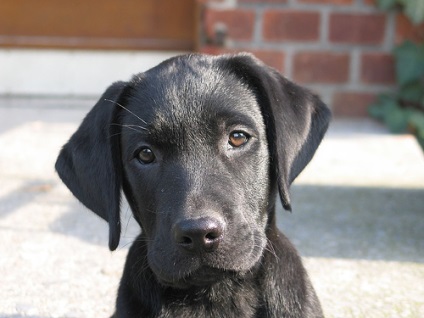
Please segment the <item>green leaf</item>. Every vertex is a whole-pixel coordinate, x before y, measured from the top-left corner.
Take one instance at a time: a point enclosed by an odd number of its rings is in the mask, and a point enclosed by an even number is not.
[[[390,111],[385,112],[384,120],[391,131],[395,133],[400,133],[404,132],[407,128],[408,124],[408,111],[402,109],[398,107],[398,106],[395,102],[395,106],[391,105]]]
[[[384,117],[384,108],[377,104],[372,104],[374,105],[370,105],[368,109],[368,113],[373,117],[377,119],[383,119]]]
[[[409,121],[409,125],[412,126],[415,131],[416,136],[419,143],[423,149],[424,151],[424,113],[423,113],[419,111],[413,111],[410,116]]]
[[[424,113],[419,112],[417,111],[413,111],[410,116],[409,121],[410,125],[414,127],[416,129],[417,135],[419,138],[424,139]]]
[[[382,120],[384,120],[386,112],[390,111],[391,108],[396,107],[397,103],[396,105],[395,97],[385,94],[381,94],[374,103],[370,105],[368,109],[368,113],[373,117]]]
[[[424,75],[424,45],[417,45],[409,41],[406,41],[401,45],[394,49],[394,53],[396,60],[396,74],[398,82],[402,87],[412,82],[421,80]]]
[[[424,86],[420,83],[422,82],[415,81],[417,82],[412,82],[402,87],[400,91],[399,92],[399,98],[407,101],[419,103],[423,100],[424,96]]]
[[[387,10],[392,8],[397,2],[397,0],[378,0],[378,5],[380,9]]]
[[[424,21],[424,0],[409,0],[407,1],[403,1],[405,7],[404,9],[405,13],[410,19],[413,23],[418,24]]]

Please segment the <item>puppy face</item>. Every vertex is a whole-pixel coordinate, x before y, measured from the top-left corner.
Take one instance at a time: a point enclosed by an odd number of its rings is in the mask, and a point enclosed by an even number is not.
[[[245,272],[252,268],[260,258],[266,243],[267,210],[269,197],[269,155],[265,125],[259,105],[252,91],[239,79],[224,70],[215,69],[203,62],[196,65],[172,61],[162,65],[140,76],[126,92],[125,110],[121,112],[119,124],[122,128],[121,147],[124,176],[133,201],[132,208],[136,219],[139,223],[147,240],[148,263],[161,283],[181,287],[188,285],[200,285],[227,272]],[[185,222],[201,223],[201,219],[213,224],[209,230],[214,236],[214,248],[205,248],[203,243],[187,242],[200,245],[188,249],[184,240],[196,240],[188,234],[182,240],[178,238],[176,227]],[[211,234],[206,231],[203,235]]]
[[[228,275],[243,275],[259,263],[268,239],[269,228],[274,227],[274,195],[278,190],[284,208],[291,210],[289,186],[311,159],[322,139],[330,121],[330,111],[314,94],[290,81],[248,54],[225,55],[216,57],[195,54],[173,58],[144,73],[135,76],[131,81],[112,83],[61,151],[56,163],[56,169],[63,182],[82,203],[109,223],[109,246],[112,251],[118,246],[120,235],[120,198],[123,191],[142,230],[137,247],[147,250],[147,263],[161,284],[182,288],[198,285],[206,285]],[[140,265],[136,262],[130,266]]]

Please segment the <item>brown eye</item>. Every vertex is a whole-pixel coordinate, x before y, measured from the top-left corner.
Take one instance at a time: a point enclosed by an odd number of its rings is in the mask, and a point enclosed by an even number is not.
[[[229,144],[233,147],[237,148],[242,146],[248,142],[250,136],[247,134],[243,132],[237,131],[233,131],[229,136]]]
[[[138,158],[143,164],[147,164],[151,163],[155,160],[155,156],[153,152],[150,148],[147,147],[143,147],[138,153]]]

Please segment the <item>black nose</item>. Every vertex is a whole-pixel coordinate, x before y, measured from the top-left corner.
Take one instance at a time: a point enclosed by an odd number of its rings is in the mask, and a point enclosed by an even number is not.
[[[218,247],[222,238],[224,226],[223,222],[217,219],[209,217],[201,217],[203,218],[191,219],[185,219],[176,223],[173,229],[175,242],[184,249],[188,251],[197,253],[204,252],[210,252],[215,251]]]

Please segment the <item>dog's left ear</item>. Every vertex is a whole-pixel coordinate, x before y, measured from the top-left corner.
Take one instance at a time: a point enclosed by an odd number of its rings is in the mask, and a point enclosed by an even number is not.
[[[61,179],[79,201],[109,223],[109,250],[115,250],[119,244],[121,227],[120,222],[120,195],[122,180],[122,173],[119,142],[120,126],[116,124],[118,111],[120,110],[118,99],[127,85],[125,82],[116,82],[109,87],[97,103],[87,115],[77,130],[63,147],[57,159],[55,167]]]
[[[230,70],[234,74],[246,82],[256,94],[264,119],[267,129],[267,135],[271,156],[272,164],[275,168],[280,196],[285,210],[291,210],[289,187],[294,180],[310,161],[321,141],[328,127],[331,116],[330,110],[319,98],[308,90],[297,85],[285,78],[275,70],[267,66],[250,54],[243,53],[235,55],[224,55],[221,62],[225,63],[224,69]]]

